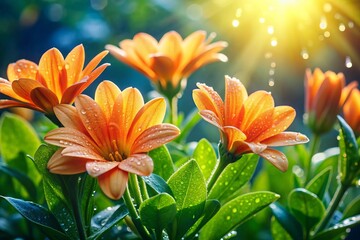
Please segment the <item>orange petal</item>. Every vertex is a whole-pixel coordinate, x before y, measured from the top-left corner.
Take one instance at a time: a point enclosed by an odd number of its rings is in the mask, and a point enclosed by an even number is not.
[[[291,107],[287,106],[278,106],[274,108],[274,113],[272,121],[272,126],[266,131],[265,131],[259,135],[256,139],[256,141],[260,142],[264,141],[263,140],[278,134],[286,130],[291,124],[295,118],[296,114],[295,110]]]
[[[134,119],[128,133],[128,143],[132,143],[140,134],[148,128],[158,124],[163,123],[162,122],[164,118],[166,109],[165,100],[162,98],[157,98],[152,100],[147,103],[139,110]]]
[[[275,131],[273,124],[273,118],[274,108],[266,111],[262,113],[255,119],[251,123],[246,130],[243,130],[247,137],[247,141],[252,142],[259,142],[257,137],[262,135],[263,133],[268,131],[271,129]]]
[[[14,107],[21,107],[33,109],[41,112],[42,110],[30,103],[24,103],[13,100],[1,99],[0,102],[0,109],[2,109]]]
[[[248,96],[247,92],[243,84],[238,79],[234,78],[230,78],[229,76],[225,76],[225,125],[229,125],[234,126],[239,128],[240,127],[244,112],[241,111],[243,103]]]
[[[82,71],[84,65],[85,57],[85,52],[82,43],[71,50],[71,52],[66,56],[65,61],[65,67],[67,75],[67,86],[71,86],[72,85],[80,79],[80,75]]]
[[[72,85],[65,89],[62,96],[61,101],[62,104],[72,104],[77,96],[85,89],[89,78],[87,75],[85,78],[80,81]]]
[[[222,129],[222,125],[221,120],[217,117],[215,113],[209,110],[203,110],[198,113],[202,116],[202,118],[211,124],[215,126],[220,129]]]
[[[305,143],[307,143],[309,140],[306,136],[300,133],[296,132],[283,132],[276,135],[266,139],[260,143],[273,147],[284,146],[295,145]]]
[[[222,140],[228,143],[227,144],[228,150],[232,152],[234,150],[233,147],[234,143],[239,141],[243,141],[246,140],[246,135],[239,129],[235,127],[231,126],[224,126],[222,130],[225,134],[226,135],[226,139]]]
[[[193,98],[196,105],[200,111],[203,110],[209,110],[215,113],[222,123],[223,123],[224,113],[224,105],[222,100],[218,93],[211,87],[209,87],[204,84],[197,83],[199,84],[196,85],[200,88],[198,89],[193,90]]]
[[[7,75],[10,82],[23,78],[36,79],[37,72],[38,70],[38,66],[34,62],[23,59],[16,62],[8,65],[7,71]]]
[[[183,55],[181,60],[180,69],[183,69],[198,51],[200,46],[203,45],[206,38],[206,32],[204,31],[196,31],[191,34],[187,37],[185,38],[182,44],[182,49]]]
[[[24,102],[28,102],[29,101],[17,95],[12,88],[12,83],[5,79],[1,78],[0,79],[0,93],[1,93],[14,99],[16,99]]]
[[[113,82],[107,81],[102,81],[98,86],[95,92],[95,100],[98,104],[104,113],[107,119],[109,120],[112,113],[114,104],[116,99],[121,93],[120,89]]]
[[[158,79],[161,80],[170,81],[174,72],[175,68],[174,62],[167,56],[159,55],[152,55],[151,57],[151,61],[150,66],[155,73]]]
[[[105,147],[105,149],[110,149],[111,145],[110,144],[109,135],[107,127],[107,121],[105,116],[98,104],[92,99],[88,96],[84,95],[80,95],[76,98],[75,103],[76,107],[81,120],[87,131],[92,138],[100,148]]]
[[[136,51],[137,55],[145,64],[149,65],[150,62],[149,59],[150,54],[156,53],[158,50],[158,44],[157,40],[150,35],[146,33],[139,33],[134,36],[133,41],[134,46],[137,46],[133,49]]]
[[[86,166],[85,168],[86,163],[88,160],[87,159],[77,158],[62,156],[61,152],[62,150],[63,149],[58,149],[53,155],[47,164],[47,167],[51,173],[60,174],[64,174],[69,175],[81,173],[86,171]]]
[[[77,146],[88,148],[96,152],[99,152],[99,150],[95,143],[88,136],[83,133],[82,133],[75,129],[66,127],[65,128],[61,127],[63,128],[58,128],[48,132],[44,138],[45,142],[46,142],[53,145],[66,148],[66,147]]]
[[[89,160],[104,161],[105,161],[105,159],[95,151],[88,147],[77,146],[73,145],[75,146],[69,146],[64,149],[63,150],[61,153],[63,156],[81,158]]]
[[[178,56],[181,54],[181,48],[182,38],[178,33],[174,31],[170,31],[163,35],[163,36],[159,42],[159,48],[158,50],[159,54],[170,58],[176,67],[179,63],[178,60],[182,58]]]
[[[87,79],[85,84],[80,88],[80,93],[86,89],[93,81],[97,79],[102,72],[111,64],[108,63],[104,63],[93,71],[88,75],[86,75],[82,78],[86,78],[84,77],[88,76],[88,79]]]
[[[121,115],[116,118],[120,119],[118,118],[123,118],[122,120],[122,124],[120,128],[124,135],[126,136],[136,115],[139,111],[144,105],[144,101],[142,96],[139,90],[135,88],[127,88],[122,92],[123,110],[124,116]],[[114,110],[113,111],[115,115],[116,114]]]
[[[47,88],[43,87],[40,87],[33,89],[30,94],[31,99],[35,105],[42,109],[47,113],[49,114],[53,113],[53,107],[59,104],[59,101],[57,97],[52,91]]]
[[[171,124],[167,124],[163,123],[165,124],[161,124],[153,126],[147,129],[139,135],[139,136],[132,145],[131,149],[130,154],[137,153],[142,153],[147,152],[160,146],[169,142],[175,138],[180,134],[180,130],[175,126]]]
[[[265,91],[257,91],[253,93],[245,100],[243,107],[244,109],[244,118],[241,124],[241,129],[245,132],[246,130],[249,126],[259,115],[268,110],[272,108],[274,108],[274,102],[272,97],[270,93]]]
[[[118,168],[115,168],[103,174],[98,177],[98,182],[101,189],[104,193],[104,194],[110,198],[115,200],[120,199],[124,192],[126,188],[128,180],[128,173],[123,171]]]
[[[59,97],[61,96],[60,78],[62,69],[65,65],[64,63],[64,59],[61,53],[58,49],[54,48],[52,48],[44,53],[41,58],[39,64],[39,69],[40,79],[41,79],[45,82],[47,87],[51,90]]]
[[[119,162],[112,162],[106,161],[102,162],[96,161],[91,161],[86,164],[86,169],[89,175],[93,177],[97,177],[115,168],[119,165]]]
[[[341,108],[349,97],[352,91],[357,88],[358,84],[358,82],[354,81],[351,82],[351,83],[346,86],[342,89],[341,98],[339,104],[339,105]]]
[[[82,73],[79,78],[80,79],[81,79],[86,76],[90,74],[96,67],[101,61],[108,53],[110,51],[104,50],[98,54],[90,61],[82,72]]]
[[[27,100],[28,102],[31,98],[30,97],[30,92],[34,89],[38,87],[44,87],[42,84],[35,80],[29,79],[21,79],[19,80],[14,80],[12,83],[12,88],[16,94],[22,98]]]
[[[153,162],[151,158],[148,155],[144,154],[133,154],[131,156],[119,163],[119,168],[124,171],[138,175],[143,176],[147,176],[151,174],[153,170]]]
[[[270,162],[273,165],[280,170],[284,172],[287,170],[288,166],[288,162],[286,157],[282,152],[272,149],[267,149],[259,153],[259,155]]]
[[[54,112],[56,116],[57,117],[64,127],[69,128],[77,129],[79,131],[83,133],[87,133],[83,124],[82,123],[80,118],[76,110],[73,106],[66,104],[59,104],[54,108]]]

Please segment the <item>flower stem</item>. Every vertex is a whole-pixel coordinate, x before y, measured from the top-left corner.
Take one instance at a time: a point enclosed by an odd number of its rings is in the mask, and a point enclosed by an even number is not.
[[[126,205],[129,211],[129,213],[134,224],[136,228],[142,239],[151,239],[150,233],[148,231],[141,223],[139,216],[135,207],[132,201],[128,187],[127,187],[124,193],[123,198]]]
[[[226,161],[221,161],[224,160],[220,158],[218,165],[216,167],[215,171],[211,176],[208,181],[207,187],[208,193],[209,193],[216,181],[222,172],[228,164],[227,165]]]
[[[169,120],[169,122],[177,126],[178,116],[178,99],[175,95],[174,97],[169,97],[168,99],[170,111]]]
[[[149,197],[146,186],[145,181],[140,177],[138,177],[138,180],[140,188],[142,199],[145,200],[149,198]]]
[[[320,135],[316,134],[313,135],[313,140],[311,141],[310,148],[309,156],[306,162],[305,163],[305,174],[306,176],[305,180],[305,184],[309,182],[311,178],[311,168],[312,158],[315,153],[317,153],[320,145]]]
[[[321,221],[316,230],[316,234],[317,233],[325,229],[329,223],[334,213],[338,207],[341,201],[349,186],[350,185],[344,185],[340,184],[337,189],[326,211],[325,216]]]
[[[139,187],[139,183],[137,177],[137,175],[133,174],[129,174],[129,186],[133,195],[135,202],[139,208],[143,200],[142,197],[141,191]]]

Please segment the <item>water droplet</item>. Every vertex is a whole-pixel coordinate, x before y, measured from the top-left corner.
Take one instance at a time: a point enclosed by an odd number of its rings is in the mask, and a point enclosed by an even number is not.
[[[238,212],[237,211],[237,208],[233,208],[232,211],[234,213]]]
[[[86,110],[83,109],[79,112],[81,112],[81,114],[85,115],[87,113]]]
[[[260,202],[260,198],[256,198],[255,201],[255,203],[259,203]]]
[[[352,63],[350,56],[347,56],[345,59],[345,65],[347,68],[351,68],[353,64]]]
[[[231,216],[226,216],[226,220],[230,220],[231,218]]]
[[[23,71],[19,68],[17,68],[17,72],[21,73],[19,72]]]

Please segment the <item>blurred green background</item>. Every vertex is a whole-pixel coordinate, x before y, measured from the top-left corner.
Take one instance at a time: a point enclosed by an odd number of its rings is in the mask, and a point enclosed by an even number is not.
[[[37,63],[44,52],[52,47],[56,47],[65,55],[76,45],[84,43],[87,62],[104,48],[105,44],[116,44],[123,39],[131,38],[138,32],[149,33],[159,40],[163,34],[171,30],[177,30],[184,38],[194,31],[201,29],[218,34],[215,40],[226,40],[230,46],[223,51],[229,58],[228,63],[214,63],[204,67],[190,77],[187,88],[179,104],[180,111],[187,113],[195,108],[191,95],[192,90],[197,82],[204,82],[213,87],[222,95],[224,90],[224,75],[236,76],[248,87],[248,92],[262,89],[271,91],[277,105],[291,105],[297,109],[297,119],[290,129],[308,133],[302,122],[304,94],[303,81],[305,69],[319,67],[324,71],[330,70],[344,73],[348,82],[360,78],[360,5],[358,0],[256,0],[252,1],[240,0],[198,0],[194,1],[160,0],[18,0],[1,0],[0,8],[0,76],[6,79],[6,69],[8,64],[22,58],[28,59]],[[84,92],[92,96],[99,82],[105,79],[112,80],[122,89],[130,86],[139,88],[147,97],[153,88],[147,79],[139,73],[108,55],[103,62],[109,62],[113,64]],[[190,136],[191,141],[205,137],[217,143],[219,137],[216,129],[201,121],[195,133]],[[330,141],[324,141],[324,148],[337,144]],[[333,139],[333,135],[329,134],[329,139]]]

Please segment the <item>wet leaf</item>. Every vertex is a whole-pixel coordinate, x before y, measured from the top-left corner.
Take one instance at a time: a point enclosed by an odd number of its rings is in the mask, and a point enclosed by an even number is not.
[[[310,191],[311,192],[316,194],[320,200],[324,200],[323,199],[330,183],[332,172],[332,167],[329,167],[325,169],[318,174],[307,184],[306,189]]]
[[[63,233],[59,224],[54,216],[45,208],[35,203],[14,198],[1,196],[0,197],[9,203],[25,218],[39,227],[40,230],[47,236],[52,239],[68,239],[68,237]]]
[[[86,229],[90,229],[91,219],[94,213],[94,196],[97,185],[97,180],[86,173],[85,173],[83,175],[82,173],[79,189],[80,189],[79,196],[80,200],[81,198],[81,209],[85,226]]]
[[[270,207],[275,218],[276,218],[276,223],[274,225],[279,224],[283,230],[281,230],[278,226],[274,229],[272,225],[272,232],[273,234],[273,230],[275,231],[282,232],[284,231],[295,240],[302,240],[303,238],[303,232],[301,224],[296,220],[296,218],[281,205],[276,202],[272,204],[271,203]],[[280,236],[276,236],[281,240]]]
[[[200,232],[200,240],[215,239],[219,239],[221,238],[233,229],[252,217],[258,212],[272,203],[278,199],[280,195],[270,192],[263,191],[261,192],[254,192],[242,195],[228,202],[224,205],[221,208],[209,222],[204,226]]]
[[[303,188],[297,188],[292,191],[289,195],[288,199],[289,207],[290,211],[303,226],[308,232],[320,221],[323,216],[325,212],[325,208],[320,199],[314,194]]]
[[[209,178],[217,162],[217,157],[214,149],[209,141],[205,139],[201,139],[198,143],[194,151],[193,156],[193,157],[197,162],[206,180]]]
[[[321,232],[314,237],[313,240],[323,240],[336,239],[342,237],[340,236],[345,236],[348,234],[347,229],[348,229],[360,224],[360,215],[357,215],[346,219],[326,230],[322,232]]]
[[[146,184],[157,193],[167,193],[171,195],[173,195],[173,194],[170,188],[163,178],[162,177],[154,173],[149,176],[142,177]]]
[[[164,179],[166,180],[173,174],[174,170],[174,166],[169,152],[166,146],[164,145],[160,147],[150,151],[149,155],[152,159],[154,163],[154,168],[153,173],[154,173],[160,176]]]
[[[144,201],[140,206],[139,210],[141,221],[146,227],[153,229],[158,232],[161,232],[167,225],[173,221],[175,217],[177,212],[176,207],[176,203],[173,197],[166,193],[161,193]]]
[[[339,126],[340,124],[339,135],[340,159],[340,172],[341,180],[342,184],[347,185],[351,184],[351,183],[356,176],[359,171],[360,160],[359,151],[356,139],[354,133],[351,128],[342,117],[338,116]]]
[[[181,238],[186,232],[197,220],[201,216],[204,209],[206,198],[206,185],[205,180],[200,169],[195,160],[190,160],[180,168],[169,178],[168,183],[173,193],[173,195],[176,201],[177,213],[176,218],[174,224],[176,224],[176,232],[173,237],[177,238]]]
[[[109,207],[95,215],[92,219],[91,221],[92,235],[87,238],[89,240],[94,240],[99,238],[105,233],[109,230],[120,221],[127,215],[128,215],[128,211],[124,203],[123,202],[119,205]]]
[[[271,219],[271,233],[274,240],[293,240],[293,239],[288,233],[282,226],[274,216]]]
[[[343,213],[342,219],[348,218],[352,216],[360,214],[360,196],[358,196],[349,203],[346,207]]]
[[[222,204],[230,200],[232,196],[236,195],[236,192],[248,182],[252,176],[256,168],[259,159],[258,155],[254,154],[247,154],[235,162],[228,164],[219,177],[212,188],[209,194],[208,199],[216,199]]]

